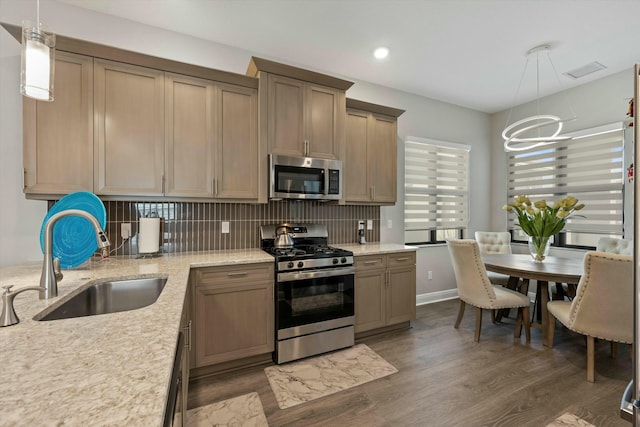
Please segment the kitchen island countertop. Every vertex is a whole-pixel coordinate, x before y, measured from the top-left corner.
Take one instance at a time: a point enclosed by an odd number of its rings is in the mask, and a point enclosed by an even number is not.
[[[36,291],[27,291],[15,297],[14,306],[21,323],[0,329],[0,358],[2,365],[0,376],[3,392],[0,396],[0,426],[57,425],[82,426],[87,425],[162,426],[167,395],[190,268],[262,262],[273,262],[273,257],[258,249],[171,254],[149,259],[111,258],[105,261],[93,259],[77,269],[63,270],[64,278],[58,284],[59,296],[49,300],[40,300]],[[33,317],[48,307],[57,306],[72,291],[88,282],[106,278],[133,278],[146,275],[166,275],[169,279],[155,304],[131,311],[51,321],[34,321]],[[39,285],[42,262],[0,269],[0,286],[15,285],[12,290]]]

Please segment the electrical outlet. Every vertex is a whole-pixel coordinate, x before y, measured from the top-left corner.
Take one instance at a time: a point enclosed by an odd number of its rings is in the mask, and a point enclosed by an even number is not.
[[[388,220],[387,221],[387,227],[388,229],[392,229],[392,220],[390,219]]]
[[[121,235],[122,239],[126,239],[130,238],[132,234],[131,223],[121,223]]]
[[[227,221],[222,221],[221,226],[221,232],[222,234],[226,234],[230,233],[230,223]]]
[[[358,220],[358,230],[364,230],[364,223],[365,225],[364,221],[360,220],[359,222]]]
[[[428,271],[428,280],[432,280],[433,278],[433,274],[432,274],[433,272],[432,271]]]
[[[367,230],[372,230],[373,228],[373,220],[367,220]]]

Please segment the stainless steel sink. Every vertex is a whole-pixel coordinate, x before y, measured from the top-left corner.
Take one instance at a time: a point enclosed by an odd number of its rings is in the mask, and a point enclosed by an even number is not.
[[[141,308],[152,304],[158,299],[167,281],[167,277],[146,277],[133,279],[101,281],[91,284],[48,313],[36,315],[33,320],[47,321],[127,311]]]

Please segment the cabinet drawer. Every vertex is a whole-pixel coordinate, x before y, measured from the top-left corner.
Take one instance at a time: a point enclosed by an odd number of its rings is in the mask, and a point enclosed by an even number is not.
[[[416,263],[416,255],[415,251],[411,251],[407,252],[404,252],[388,254],[387,257],[388,266],[391,267],[402,266],[407,265],[411,265]]]
[[[386,267],[386,259],[385,255],[379,254],[381,255],[375,255],[357,256],[354,261],[355,266],[356,270],[366,268],[382,268]]]
[[[207,267],[195,269],[195,286],[217,284],[225,284],[244,283],[260,281],[272,281],[274,277],[274,267],[273,263],[262,263],[258,264],[245,264],[233,266],[215,267]]]

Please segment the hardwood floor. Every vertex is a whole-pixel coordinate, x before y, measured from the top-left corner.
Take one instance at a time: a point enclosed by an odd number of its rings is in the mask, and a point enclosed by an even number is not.
[[[473,342],[475,318],[473,311],[468,310],[458,330],[453,327],[459,303],[456,299],[418,307],[416,319],[409,330],[367,338],[361,340],[399,370],[396,374],[304,404],[284,410],[280,410],[263,371],[265,365],[191,381],[188,407],[193,408],[254,391],[258,393],[270,426],[544,426],[565,412],[570,412],[597,426],[630,426],[618,416],[620,398],[633,373],[629,346],[620,345],[617,359],[611,359],[609,342],[596,342],[595,383],[586,382],[586,340],[557,324],[553,350],[542,346],[540,330],[532,329],[531,345],[513,338],[514,318],[504,319],[502,323],[492,325],[488,313],[484,314],[480,343]]]

